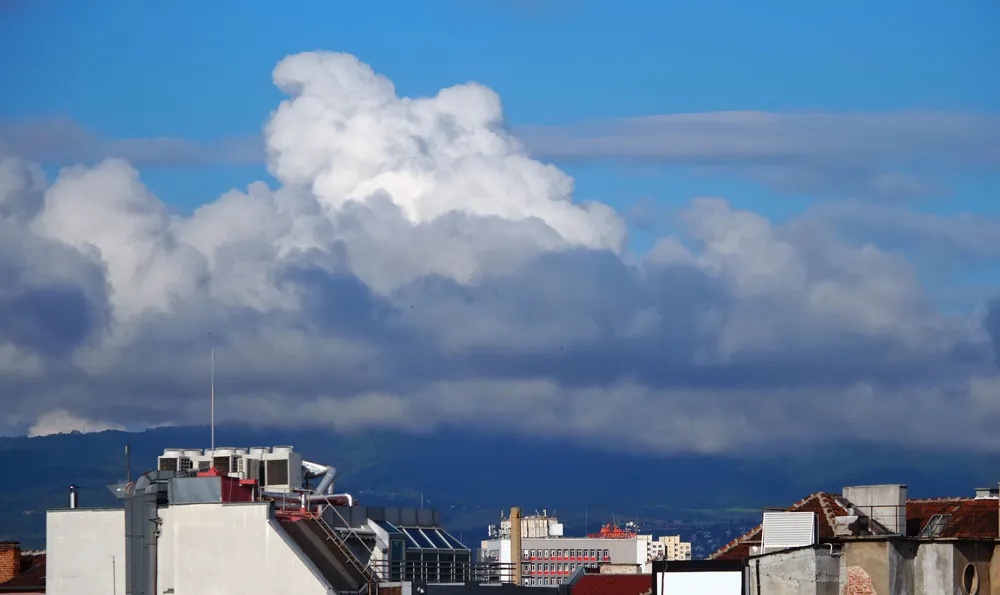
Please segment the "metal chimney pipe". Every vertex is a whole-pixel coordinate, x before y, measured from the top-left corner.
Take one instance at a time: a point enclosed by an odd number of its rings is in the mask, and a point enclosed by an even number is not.
[[[514,564],[513,571],[513,583],[519,587],[522,586],[522,562],[523,558],[522,551],[522,533],[521,512],[519,507],[512,507],[510,516],[511,530],[511,559]]]
[[[69,488],[68,498],[69,500],[69,508],[74,509],[78,508],[79,503],[78,490],[78,486],[74,485],[70,485]]]

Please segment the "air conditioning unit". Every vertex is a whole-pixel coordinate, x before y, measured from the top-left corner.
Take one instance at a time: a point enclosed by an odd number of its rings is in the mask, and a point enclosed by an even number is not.
[[[301,488],[303,484],[302,456],[290,447],[274,447],[272,452],[261,455],[264,473],[258,477],[258,481],[262,482],[268,490],[277,491],[290,491]]]
[[[237,457],[230,455],[226,455],[224,456],[217,456],[213,457],[212,467],[223,474],[229,474],[235,472]]]
[[[238,460],[238,473],[240,479],[253,480],[261,481],[260,473],[261,465],[260,459],[248,457],[240,457]]]
[[[171,456],[159,456],[157,468],[160,471],[179,471],[179,458]]]

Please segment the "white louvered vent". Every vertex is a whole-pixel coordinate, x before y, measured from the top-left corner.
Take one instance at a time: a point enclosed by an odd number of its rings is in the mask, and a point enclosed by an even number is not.
[[[763,528],[762,545],[765,553],[769,551],[806,546],[817,543],[817,525],[815,512],[768,512],[763,514]]]

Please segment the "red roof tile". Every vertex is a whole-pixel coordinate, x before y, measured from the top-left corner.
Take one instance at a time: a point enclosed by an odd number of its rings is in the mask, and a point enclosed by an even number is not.
[[[822,492],[816,492],[797,502],[785,510],[791,512],[815,512],[818,519],[818,531],[820,540],[829,539],[835,536],[835,517],[846,515],[847,511],[844,506],[846,504],[841,495]],[[761,540],[761,526],[758,525],[747,533],[724,546],[709,556],[709,559],[722,560],[739,560],[750,556],[750,548],[755,545],[759,545]]]
[[[21,554],[20,574],[9,580],[0,584],[0,593],[12,593],[30,591],[45,591],[46,554]]]
[[[652,577],[648,574],[584,574],[573,583],[570,590],[571,595],[647,595],[652,593]]]
[[[993,499],[956,498],[907,500],[907,536],[917,537],[925,528],[933,515],[950,515],[944,519],[942,531],[930,537],[942,539],[982,539],[993,540],[998,539],[1000,516],[998,512],[1000,501]]]

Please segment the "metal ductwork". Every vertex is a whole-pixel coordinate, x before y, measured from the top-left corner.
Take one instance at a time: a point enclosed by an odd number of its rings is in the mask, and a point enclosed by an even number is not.
[[[261,493],[262,498],[266,498],[285,503],[293,503],[297,505],[301,503],[304,497],[305,502],[310,504],[323,503],[330,505],[342,505],[353,506],[355,501],[352,495],[347,493],[337,494],[303,493],[299,494],[279,492],[269,492],[265,491]]]
[[[125,522],[126,595],[156,595],[157,577],[157,543],[162,521],[158,516],[157,507],[162,504],[167,504],[168,480],[178,474],[171,472],[162,472],[154,471],[142,475],[133,483],[127,483],[117,495],[124,500]]]
[[[337,469],[333,466],[321,465],[307,461],[303,461],[301,466],[305,469],[304,478],[309,479],[322,476],[323,478],[314,491],[318,494],[333,494],[333,483],[337,473]]]

